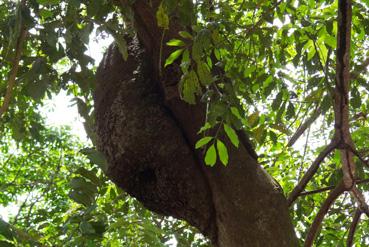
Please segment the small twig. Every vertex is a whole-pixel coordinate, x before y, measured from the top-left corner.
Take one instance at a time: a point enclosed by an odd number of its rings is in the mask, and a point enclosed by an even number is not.
[[[317,108],[310,118],[305,121],[297,130],[295,133],[290,139],[287,145],[288,146],[290,147],[294,145],[294,144],[299,138],[306,130],[309,126],[310,127],[313,122],[319,117],[321,113],[321,109],[319,108]]]
[[[353,219],[353,220],[350,226],[349,233],[347,240],[347,247],[351,247],[353,243],[355,231],[356,231],[358,223],[359,223],[362,212],[360,209],[357,209],[355,212]]]
[[[296,186],[289,196],[288,199],[288,205],[291,206],[292,204],[297,198],[304,189],[313,176],[317,171],[320,165],[327,155],[328,155],[336,148],[337,144],[334,140],[327,146],[326,146],[314,161],[308,170],[300,181]]]
[[[342,180],[335,188],[336,189],[332,190],[323,204],[320,208],[318,213],[313,222],[308,232],[305,242],[304,247],[308,247],[312,246],[313,243],[318,230],[323,220],[329,209],[334,202],[345,190],[344,184]]]
[[[301,178],[301,177],[303,169],[303,164],[304,164],[307,151],[308,143],[311,129],[309,126],[308,131],[306,136],[306,140],[305,142],[303,155],[302,160],[302,162],[299,168],[298,173],[298,182]]]
[[[310,191],[301,192],[299,196],[305,196],[319,193],[331,190],[335,188],[335,186],[328,186],[326,187]],[[362,179],[364,180],[360,180],[356,181],[356,184],[360,184],[367,183],[369,182],[369,179]]]
[[[366,71],[366,68],[369,64],[369,57],[365,59],[362,64],[358,66],[356,70],[352,71],[351,70],[350,76],[352,80],[353,78],[353,80],[358,78],[361,73]]]

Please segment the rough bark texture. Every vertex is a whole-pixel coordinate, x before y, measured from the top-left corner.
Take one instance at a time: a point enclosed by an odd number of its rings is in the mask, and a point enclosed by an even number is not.
[[[156,27],[155,16],[156,1],[151,1],[152,6],[138,0],[133,5],[139,39],[143,46],[142,48],[136,38],[129,42],[129,58],[124,62],[117,49],[112,45],[98,68],[95,98],[96,123],[98,138],[98,147],[106,156],[109,162],[108,175],[116,183],[143,203],[147,208],[164,215],[169,215],[186,220],[211,239],[214,245],[223,247],[244,246],[297,246],[297,242],[288,212],[286,201],[273,180],[256,161],[249,147],[242,146],[236,150],[228,143],[230,158],[228,168],[218,164],[213,168],[206,167],[202,162],[203,156],[201,150],[194,150],[194,144],[199,138],[197,132],[204,122],[204,106],[200,104],[191,106],[180,100],[178,95],[172,93],[173,83],[179,80],[175,67],[170,70],[165,70],[159,77],[158,67],[160,44],[161,31]],[[179,27],[171,27],[164,40],[171,38]],[[164,48],[163,55],[170,52]]]
[[[111,46],[97,72],[97,88],[95,96],[97,131],[99,138],[99,147],[107,157],[110,164],[108,174],[112,180],[132,195],[144,203],[147,208],[159,213],[185,219],[208,235],[213,235],[215,225],[212,221],[214,212],[211,201],[209,187],[201,172],[193,154],[183,135],[169,112],[163,105],[155,83],[151,79],[151,69],[148,57],[138,43],[136,38],[129,45],[129,58],[125,63],[116,46]]]

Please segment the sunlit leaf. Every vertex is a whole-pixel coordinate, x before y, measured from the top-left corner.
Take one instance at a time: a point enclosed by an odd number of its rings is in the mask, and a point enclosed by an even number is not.
[[[207,151],[205,155],[205,164],[209,166],[214,166],[216,162],[217,157],[216,152],[215,146],[214,144],[210,146]]]
[[[237,147],[239,146],[239,140],[237,135],[234,129],[228,125],[226,124],[224,124],[224,129],[228,137],[231,141],[234,146]]]
[[[166,59],[164,67],[165,67],[172,64],[179,56],[183,53],[184,49],[179,49],[170,54],[170,56]]]
[[[218,152],[219,158],[223,165],[226,166],[227,166],[229,158],[228,156],[228,152],[227,148],[224,143],[220,140],[218,139],[216,143],[217,145],[216,147]]]
[[[198,149],[202,147],[208,143],[213,139],[213,137],[207,136],[205,137],[204,137],[197,141],[195,145],[195,148]]]

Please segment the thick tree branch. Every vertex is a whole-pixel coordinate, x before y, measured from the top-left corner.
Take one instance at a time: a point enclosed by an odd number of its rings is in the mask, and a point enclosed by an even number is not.
[[[360,209],[357,209],[355,212],[353,219],[353,220],[350,226],[349,233],[347,240],[347,247],[351,247],[353,243],[354,237],[355,232],[357,228],[357,226],[360,220],[360,217],[362,213]]]
[[[329,209],[336,199],[345,191],[345,187],[343,182],[341,181],[335,188],[335,189],[331,191],[326,200],[325,200],[313,222],[308,232],[305,242],[304,247],[308,247],[312,246],[316,235],[319,228],[323,220]]]
[[[355,166],[353,158],[353,154],[349,148],[354,146],[350,133],[349,116],[349,97],[350,75],[350,54],[351,32],[352,5],[350,0],[340,0],[338,6],[338,20],[337,43],[336,75],[334,94],[335,131],[335,135],[334,137],[340,144],[339,148],[340,148],[342,168],[343,174],[343,179],[346,189],[350,189],[354,186],[355,176]]]
[[[321,163],[322,163],[326,156],[327,156],[336,148],[337,144],[334,140],[327,146],[326,146],[314,161],[308,170],[300,181],[296,186],[289,196],[288,199],[288,205],[291,206],[292,204],[297,198],[317,171]]]

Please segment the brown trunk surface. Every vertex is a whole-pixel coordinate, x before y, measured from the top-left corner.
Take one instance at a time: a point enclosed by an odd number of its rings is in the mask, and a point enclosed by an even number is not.
[[[156,25],[155,16],[156,0],[149,6],[143,1],[137,0],[133,6],[138,37],[129,41],[129,57],[127,61],[123,60],[116,47],[110,47],[98,69],[95,97],[96,127],[98,138],[98,147],[106,156],[109,162],[108,175],[114,182],[140,201],[149,209],[164,215],[170,215],[187,221],[196,227],[205,235],[211,239],[214,246],[226,247],[241,246],[297,246],[297,241],[289,215],[286,201],[273,180],[257,162],[249,147],[240,145],[238,149],[233,148],[230,143],[226,143],[229,150],[230,160],[227,168],[219,164],[212,168],[207,167],[202,163],[203,155],[201,150],[194,150],[194,146],[199,137],[196,133],[204,123],[205,115],[204,105],[199,104],[191,106],[181,100],[175,90],[180,74],[175,64],[164,71],[160,78],[158,65],[162,31]],[[171,27],[164,40],[172,38],[182,27],[171,21]],[[162,54],[165,58],[170,52],[164,45]]]

